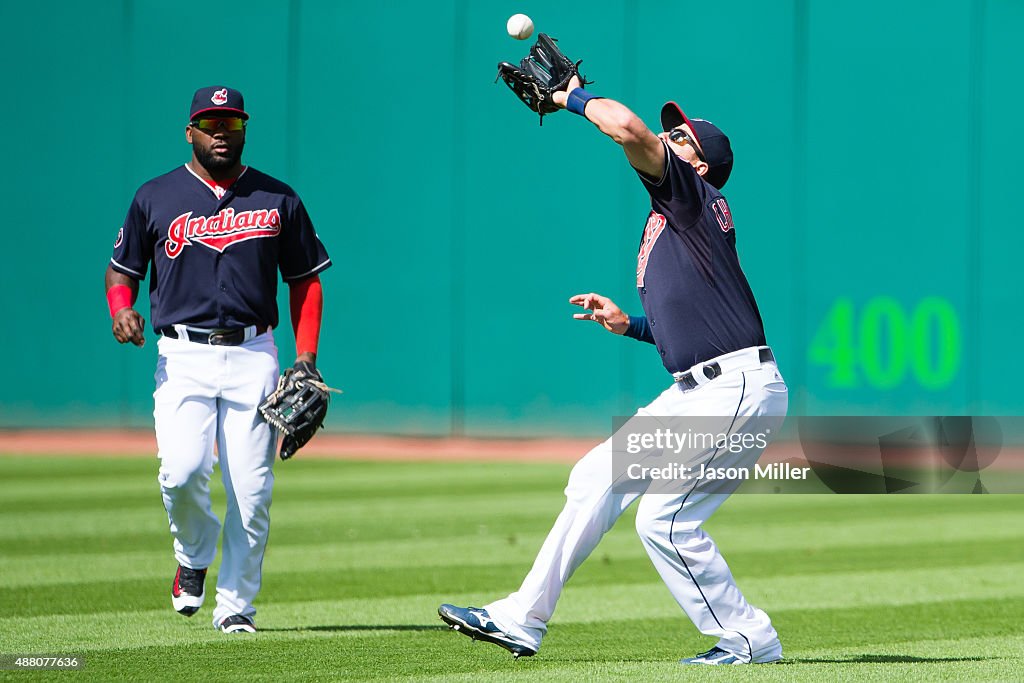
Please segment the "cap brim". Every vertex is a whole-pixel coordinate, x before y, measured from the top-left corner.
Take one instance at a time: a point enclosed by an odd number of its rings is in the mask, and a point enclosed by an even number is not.
[[[670,101],[663,105],[661,112],[661,121],[664,131],[667,132],[685,123],[691,131],[696,142],[700,145],[700,139],[692,123],[676,102]]]
[[[223,112],[236,114],[246,120],[250,117],[246,112],[239,109],[222,107],[209,107],[211,108],[202,109],[193,113],[190,119],[194,119],[198,116],[211,112]]]

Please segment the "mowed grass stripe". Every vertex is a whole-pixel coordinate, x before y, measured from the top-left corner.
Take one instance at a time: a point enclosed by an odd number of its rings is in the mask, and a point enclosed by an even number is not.
[[[159,680],[182,680],[202,670],[204,680],[237,680],[230,670],[232,661],[244,672],[244,680],[265,681],[295,680],[512,681],[648,680],[667,681],[718,680],[741,681],[849,681],[948,680],[1017,681],[1020,661],[1006,652],[1021,652],[1024,638],[970,638],[963,641],[971,653],[957,657],[959,641],[949,639],[858,645],[853,649],[829,651],[824,661],[808,658],[803,650],[788,648],[785,663],[764,667],[734,667],[696,670],[679,666],[676,661],[704,644],[665,627],[664,622],[654,622],[645,630],[613,637],[589,627],[569,626],[556,632],[538,657],[514,661],[503,651],[434,629],[375,632],[356,637],[267,640],[262,633],[246,642],[240,638],[209,641],[188,650],[188,657],[182,658],[180,646],[154,646],[126,651],[97,652],[89,656],[90,669],[75,674],[76,678],[118,678],[126,658],[149,665]],[[261,655],[258,672],[247,658],[258,647]],[[397,658],[391,654],[400,649],[404,656]]]
[[[159,488],[150,494],[123,498],[105,498],[97,500],[63,501],[57,504],[32,503],[17,503],[0,512],[3,525],[0,529],[0,539],[14,537],[19,530],[28,527],[36,529],[58,529],[68,516],[72,524],[79,524],[76,531],[91,520],[80,518],[84,515],[107,520],[123,517],[127,513],[154,508],[164,510]],[[324,519],[360,519],[383,516],[409,510],[437,511],[452,504],[448,498],[434,495],[403,498],[376,497],[360,500],[337,496],[332,500],[314,501],[304,500],[293,497],[274,496],[271,512],[295,506],[324,515]],[[548,495],[523,490],[499,495],[478,495],[459,497],[469,505],[493,505],[496,511],[540,508],[557,511],[561,505],[561,500]],[[223,509],[224,494],[219,489],[211,495],[215,510]]]
[[[115,536],[104,535],[49,537],[34,536],[0,541],[0,556],[12,559],[59,553],[60,560],[66,562],[75,562],[80,561],[74,556],[121,552],[132,552],[142,550],[158,550],[170,547],[171,539],[164,524],[162,534],[156,531],[156,526],[147,524],[134,530],[120,533]],[[0,518],[0,526],[4,519]]]
[[[520,529],[539,534],[555,518],[552,512],[535,511],[531,514],[523,513],[504,516],[492,524],[481,524],[451,516],[440,519],[420,519],[413,525],[378,526],[363,521],[339,520],[329,521],[323,520],[287,521],[272,513],[272,547],[302,545],[318,543],[327,544],[347,543],[377,539],[388,539],[399,545],[409,539],[434,538],[442,548],[445,539],[462,537],[470,533],[478,535],[495,533],[501,539],[518,537]],[[140,548],[155,549],[167,547],[171,542],[166,517],[160,508],[157,513],[149,512],[137,515],[139,522],[134,529],[128,529],[109,535],[99,528],[81,534],[31,534],[25,537],[0,540],[0,555],[25,557],[58,552],[73,555],[122,551],[129,552]]]
[[[539,534],[532,534],[512,544],[505,539],[493,535],[447,538],[440,543],[434,539],[411,539],[399,544],[389,541],[369,541],[277,547],[272,538],[264,562],[264,573],[279,571],[347,571],[365,569],[405,568],[411,573],[424,569],[464,566],[483,566],[497,562],[529,564],[544,537]],[[76,557],[74,562],[56,562],[53,554],[14,558],[0,557],[0,588],[96,581],[115,573],[122,580],[159,578],[175,566],[168,533],[165,550],[151,551],[106,553]],[[642,552],[637,542],[631,550]],[[614,546],[622,544],[609,539]]]
[[[155,455],[143,456],[132,454],[128,457],[60,457],[47,455],[31,454],[22,455],[18,454],[0,453],[0,480],[16,485],[20,482],[47,482],[62,483],[66,480],[110,480],[115,477],[132,477],[144,472],[153,472],[158,460]]]
[[[563,476],[550,466],[515,466],[450,464],[338,463],[317,461],[312,471],[285,483],[280,475],[275,495],[277,508],[298,504],[312,506],[304,514],[326,514],[328,520],[347,515],[355,507],[354,519],[386,515],[389,510],[424,507],[439,500],[449,504],[481,505],[492,518],[512,510],[559,510],[562,500],[561,495],[544,493],[561,489]],[[137,477],[138,488],[108,475],[98,480],[63,482],[57,488],[51,480],[36,483],[32,496],[26,496],[16,481],[3,488],[12,499],[5,503],[0,492],[0,512],[17,513],[13,520],[0,515],[0,538],[23,538],[27,526],[33,535],[47,534],[56,539],[90,534],[90,519],[113,531],[129,533],[118,520],[130,521],[131,513],[159,504],[159,491],[154,481],[155,463],[147,463],[144,473]],[[808,509],[814,509],[813,524],[835,521],[847,529],[852,517],[860,522],[886,521],[895,516],[908,523],[939,513],[975,514],[980,512],[1019,509],[1010,496],[780,496],[736,495],[717,514],[712,524],[730,525],[748,523],[769,508],[773,525],[809,520]],[[62,535],[63,520],[50,516],[66,511],[75,513],[80,518]],[[61,460],[56,464],[81,466],[80,459]],[[429,494],[431,481],[445,483]],[[214,483],[214,496],[221,501],[223,494]]]
[[[980,537],[1013,540],[1017,503],[1007,496],[908,496],[902,497],[854,496],[734,496],[707,526],[720,542],[793,547],[773,532],[793,520],[801,524],[783,533],[802,539],[804,548],[848,546],[857,543],[872,520],[877,520],[876,543],[890,546],[921,535],[918,528],[934,528],[934,513],[957,514],[973,521],[981,511],[1011,509],[1006,518],[986,520]],[[117,540],[98,541],[110,532],[112,538],[125,538],[125,547],[138,547],[137,519],[144,520],[149,529],[166,529],[156,488],[148,475],[144,492],[129,499],[116,495],[76,500],[50,494],[27,510],[17,503],[7,515],[0,515],[0,547],[8,556],[32,554],[46,547],[66,548],[71,552],[90,552],[95,546],[110,551],[118,548]],[[376,524],[393,539],[457,535],[465,524],[447,513],[451,499],[447,494],[408,496],[405,500],[375,496],[371,501],[354,500],[341,494],[320,503],[307,500],[298,492],[283,492],[279,487],[273,515],[275,532],[283,529],[289,542],[329,541],[336,538],[358,539]],[[537,493],[534,486],[529,491],[509,490],[504,493],[458,497],[461,503],[482,505],[489,513],[480,519],[497,533],[515,533],[506,530],[550,523],[561,504],[561,497]],[[964,531],[964,522],[938,525],[948,533],[940,540],[953,542]],[[395,472],[395,464],[360,465],[366,483],[371,481],[365,470]],[[318,526],[291,525],[287,514],[294,510],[297,517],[317,518]],[[404,503],[418,511],[415,525],[402,524],[395,516],[406,517]],[[746,533],[752,522],[768,518],[773,529],[762,534],[760,526]],[[337,462],[316,469],[337,474],[346,472]],[[822,523],[832,518],[843,522],[823,533]],[[222,493],[215,491],[215,510],[223,509]],[[65,519],[55,505],[74,513],[74,519]],[[519,481],[533,481],[536,477],[523,477],[519,468]],[[439,516],[430,514],[430,509],[445,508]],[[899,525],[889,524],[892,516],[899,516]],[[472,469],[463,464],[458,470]]]
[[[0,490],[0,512],[11,510],[27,511],[36,508],[45,510],[47,505],[62,504],[66,501],[73,501],[86,510],[105,500],[116,500],[130,499],[145,496],[159,500],[160,492],[154,468],[151,476],[141,477],[134,474],[130,477],[114,476],[101,479],[76,480],[55,482],[45,478],[14,482],[4,480],[4,486]],[[59,499],[54,496],[55,490],[60,492]]]
[[[782,613],[790,626],[783,633],[785,661],[779,665],[698,669],[678,666],[677,659],[709,646],[713,641],[695,637],[686,625],[663,619],[624,624],[614,634],[596,624],[556,624],[551,628],[538,658],[518,662],[504,661],[498,652],[493,659],[462,637],[462,650],[448,650],[443,660],[457,670],[443,675],[409,678],[418,681],[480,680],[480,674],[472,670],[482,662],[490,663],[502,681],[573,680],[655,680],[682,681],[705,680],[751,681],[849,681],[954,680],[1019,681],[1024,659],[1024,635],[1004,633],[1013,620],[1007,609],[997,611],[995,623],[963,631],[981,635],[954,639],[943,636],[942,620],[948,624],[959,602],[943,606],[911,606],[895,609],[889,616],[876,610],[867,613],[856,610],[789,611]],[[822,647],[818,635],[833,622],[859,623],[862,617],[872,629],[854,633],[845,648]],[[912,625],[916,619],[929,622],[926,628],[914,632]]]
[[[432,472],[430,477],[410,476],[396,465],[377,465],[377,476],[363,481],[353,481],[350,472],[341,467],[326,471],[319,477],[306,477],[298,481],[277,471],[275,495],[310,502],[344,500],[354,504],[358,501],[386,498],[397,501],[409,498],[412,505],[419,499],[443,496],[500,497],[508,494],[550,491],[550,495],[557,496],[563,487],[556,479],[533,471],[527,476],[520,472],[477,473],[472,477],[466,477],[457,472]],[[47,479],[11,482],[0,491],[0,513],[11,511],[26,512],[57,510],[101,509],[143,501],[160,500],[160,490],[157,481],[156,463],[149,471],[128,476],[51,481]],[[217,491],[221,486],[220,471],[215,469],[211,477],[211,489]],[[58,487],[61,494],[58,498],[52,494]]]
[[[468,495],[501,495],[517,491],[562,490],[570,467],[565,465],[520,465],[505,463],[385,463],[318,460],[277,465],[277,496],[311,501],[371,497],[419,499],[433,491],[439,496]],[[119,494],[134,492],[133,496],[159,496],[155,481],[158,460],[14,458],[0,455],[0,479],[10,485],[0,488],[0,505],[32,502],[57,504],[65,498],[87,506],[100,500],[117,500]],[[1012,504],[1005,496],[843,496],[799,495],[789,496],[735,495],[718,515],[728,520],[762,508],[764,499],[771,499],[773,511],[779,521],[802,518],[806,507],[813,504],[821,521],[844,521],[852,515],[871,518],[890,515],[919,516],[948,511],[950,506],[975,512],[1008,508]],[[62,477],[76,480],[53,484]],[[59,488],[61,497],[51,495]],[[213,478],[219,481],[219,473],[215,471]]]
[[[514,661],[506,652],[430,626],[353,633],[340,630],[301,633],[305,638],[269,638],[266,631],[254,637],[218,638],[196,642],[194,648],[163,644],[123,650],[106,650],[89,653],[89,669],[75,674],[76,678],[106,680],[124,677],[126,660],[145,670],[156,680],[183,680],[202,670],[204,680],[336,680],[471,681],[490,680],[517,681],[641,680],[676,681],[709,680],[754,681],[971,680],[1017,681],[1024,637],[943,639],[866,643],[855,637],[852,649],[832,650],[818,660],[801,648],[788,647],[785,663],[764,667],[735,667],[695,670],[677,665],[678,658],[704,646],[704,642],[679,631],[666,621],[638,622],[626,633],[613,634],[590,625],[556,627],[538,657]],[[809,626],[821,619],[819,614],[805,614]],[[898,612],[893,616],[911,618],[917,614]],[[959,645],[967,645],[969,654],[959,654]],[[254,653],[259,652],[259,666],[253,666]]]
[[[677,659],[709,646],[714,641],[695,637],[689,624],[667,619],[619,624],[614,632],[597,624],[553,624],[539,657],[526,663],[504,664],[498,655],[493,662],[502,680],[659,680],[812,681],[977,680],[1019,681],[1024,658],[1024,635],[1009,633],[1014,621],[1012,610],[1017,604],[981,603],[982,607],[995,607],[990,623],[972,623],[959,628],[962,638],[953,640],[947,636],[962,604],[955,602],[944,605],[915,605],[895,608],[891,613],[880,610],[789,610],[776,613],[788,625],[781,627],[786,662],[768,667],[728,667],[696,670],[677,666]],[[455,668],[490,660],[465,638],[462,651],[450,651],[446,659],[462,656]],[[837,649],[822,646],[821,633],[828,632],[827,643],[841,636],[847,646]],[[465,680],[473,676],[460,673],[426,680]],[[865,624],[865,629],[834,629],[836,624]],[[565,674],[576,671],[590,673],[582,678],[571,679]]]
[[[847,572],[805,577],[746,578],[739,583],[752,602],[766,609],[812,609],[915,604],[951,600],[1024,599],[1024,586],[1016,579],[1024,568],[1024,563],[999,567],[990,565],[883,572]],[[652,582],[590,586],[570,586],[559,606],[558,621],[584,623],[619,618],[655,618],[676,615],[678,610],[662,583]],[[501,596],[497,587],[486,593],[462,593],[390,596],[387,584],[379,584],[380,597],[345,599],[330,601],[315,598],[306,603],[287,603],[264,597],[261,614],[271,617],[281,608],[302,614],[361,614],[359,623],[375,624],[390,623],[387,619],[413,620],[430,603],[435,608],[439,601],[459,601],[479,604]],[[20,623],[16,618],[0,619],[0,625]],[[95,618],[103,620],[110,613],[96,613]]]
[[[822,631],[806,637],[824,646],[884,642],[897,634],[904,639],[949,638],[952,628],[966,637],[984,633],[1019,635],[1019,615],[1024,607],[1024,595],[1018,590],[1007,593],[999,586],[955,591],[956,595],[916,590],[910,595],[889,599],[878,583],[868,585],[852,576],[842,578],[854,581],[857,591],[843,595],[843,582],[814,583],[804,588],[795,580],[771,589],[776,599],[758,599],[758,588],[748,585],[747,592],[755,604],[769,611],[781,631],[794,630],[798,612],[813,613]],[[0,618],[6,651],[87,651],[206,641],[224,637],[212,630],[209,605],[190,620],[174,613],[169,606],[154,610],[137,609],[90,614]],[[402,632],[437,625],[436,605],[448,601],[460,604],[483,604],[497,595],[473,594],[440,594],[303,602],[271,602],[261,605],[257,620],[264,637],[275,639],[330,634],[336,637],[359,637],[369,631]],[[678,634],[691,632],[693,628],[661,583],[580,587],[565,593],[552,623],[552,629],[591,624],[612,638],[633,632],[641,635],[652,620],[663,620]],[[852,640],[843,624],[856,613],[856,623],[871,627],[858,630]],[[899,612],[916,615],[912,621],[899,622]],[[983,614],[985,618],[963,619],[964,614]],[[787,601],[777,601],[784,593]]]
[[[355,493],[384,493],[401,496],[407,483],[415,493],[432,486],[443,492],[446,485],[460,491],[480,485],[496,491],[529,487],[539,482],[546,488],[562,488],[572,464],[461,462],[375,462],[371,460],[298,460],[287,463],[278,462],[275,469],[279,482],[311,494],[319,492],[332,495],[338,492],[338,483]],[[136,479],[148,487],[154,482],[159,462],[156,456],[95,458],[0,454],[0,481],[11,484],[0,490],[0,502],[4,501],[6,493],[22,490],[22,483],[45,494],[49,483],[67,479],[75,482],[61,482],[61,490],[68,484],[90,482],[100,490],[121,478]],[[921,496],[890,496],[886,505],[897,506],[909,515],[950,504],[951,497]],[[847,505],[863,508],[868,513],[874,506],[866,502],[879,497],[845,495],[836,500],[837,512]],[[804,498],[836,496],[797,495],[780,497],[776,510],[781,514],[787,509],[799,513]],[[973,505],[998,505],[999,496],[960,496],[960,500],[970,499]],[[742,511],[745,502],[766,496],[741,494],[734,497],[729,505]]]
[[[484,466],[478,471],[465,471],[466,466],[455,468],[444,465],[428,470],[418,463],[413,471],[408,470],[399,463],[354,464],[338,462],[296,476],[291,472],[282,473],[280,468],[291,466],[278,463],[275,470],[277,479],[275,490],[276,494],[309,501],[342,499],[352,501],[385,497],[396,500],[440,496],[465,495],[475,496],[500,495],[513,492],[559,491],[562,487],[548,466],[510,470]],[[0,512],[16,509],[21,511],[102,507],[109,501],[161,497],[157,480],[158,462],[154,461],[143,470],[108,474],[102,477],[50,477],[48,471],[32,479],[8,479],[0,467],[0,479],[6,483],[0,490]],[[221,486],[220,469],[215,469],[211,477],[211,488],[216,492]],[[62,494],[58,497],[52,495],[57,489]],[[55,469],[62,461],[51,465]]]
[[[452,518],[452,500],[438,494],[399,501],[378,497],[356,501],[348,500],[341,496],[334,500],[315,502],[275,500],[270,510],[274,522],[295,526],[305,524],[338,523],[344,520],[350,523],[377,523],[381,526],[390,527],[399,534],[412,525]],[[43,512],[5,513],[0,519],[0,541],[28,536],[47,536],[55,538],[77,534],[110,535],[132,530],[139,522],[138,515],[150,515],[154,511],[167,520],[158,496],[151,504],[137,507],[125,506],[117,509],[50,511]],[[542,493],[530,492],[515,492],[504,496],[483,494],[459,497],[460,504],[489,511],[487,517],[501,518],[504,513],[516,517],[534,510],[558,511],[562,502]],[[222,495],[218,495],[214,508],[219,516],[223,513]]]
[[[336,570],[326,567],[301,571],[288,567],[286,560],[280,568],[266,568],[261,602],[339,600],[434,593],[455,593],[474,591],[496,594],[513,590],[521,581],[529,563],[462,565],[431,567],[417,565]],[[10,616],[98,613],[111,610],[110,582],[95,580],[90,583],[53,584],[0,589],[0,613]],[[608,560],[606,554],[585,565],[572,579],[571,590],[603,586],[610,590],[620,590],[623,585],[657,583],[657,574],[645,558]],[[119,577],[117,596],[121,604],[131,604],[140,609],[159,609],[165,607],[173,564],[165,559],[160,577],[142,580]],[[776,560],[773,564],[785,573],[759,569],[758,559],[747,557],[748,568],[736,571],[741,586],[765,591],[788,590],[794,580],[803,582],[812,572],[794,572],[792,564]],[[881,589],[878,584],[911,569],[933,571],[938,564],[929,560],[918,565],[897,558],[893,568],[877,567],[858,573],[861,584],[854,583],[853,590],[874,590],[902,595],[903,588]],[[995,556],[987,563],[942,563],[947,572],[953,565],[964,573],[951,573],[957,579],[977,573],[981,577],[1000,571],[1004,564]],[[850,569],[814,567],[815,582],[843,591]],[[216,579],[212,573],[208,585],[212,592]],[[73,600],[54,600],[55,596],[74,596]],[[999,585],[995,594],[1006,593]],[[773,599],[772,595],[765,593],[764,599]]]
[[[944,513],[911,521],[893,513],[899,524],[869,525],[861,518],[855,525],[873,536],[834,531],[834,525],[815,525],[819,506],[806,506],[803,520],[796,524],[777,521],[771,502],[766,502],[761,509],[743,518],[728,519],[720,512],[705,527],[729,556],[738,550],[769,551],[782,548],[811,554],[865,546],[896,549],[907,544],[933,542],[948,548],[958,547],[964,539],[1005,544],[1009,548],[1024,547],[1024,530],[1015,513],[993,517],[952,507]],[[460,516],[443,504],[435,514],[425,510],[410,523],[390,516],[373,519],[325,518],[310,517],[287,502],[272,508],[273,547],[319,544],[342,544],[384,538],[399,544],[434,538],[441,549],[451,539],[492,535],[503,541],[514,542],[543,537],[556,515],[559,507],[493,509],[486,515]],[[16,558],[59,553],[67,555],[165,549],[170,542],[166,517],[159,502],[120,518],[116,515],[81,515],[67,534],[59,528],[23,528],[18,533],[1,531],[15,519],[0,514],[0,557]],[[632,529],[633,509],[618,522],[615,530]],[[223,501],[214,503],[214,511],[223,511]],[[66,523],[66,517],[58,517],[56,524]]]
[[[477,536],[493,535],[498,542],[521,538],[524,529],[542,537],[558,510],[546,507],[543,495],[517,497],[507,511],[492,507],[486,516],[474,515],[469,518],[453,515],[451,505],[443,499],[422,500],[413,511],[379,502],[374,511],[345,505],[289,503],[272,508],[272,547],[278,537],[292,542],[352,543],[367,539],[384,539],[384,544],[395,543],[389,552],[401,552],[401,544],[429,538],[438,539],[437,552],[445,552],[443,539],[461,536],[470,531]],[[784,525],[773,520],[770,504],[759,515],[739,526],[714,518],[706,526],[727,554],[732,550],[761,551],[816,550],[859,547],[868,541],[877,546],[901,546],[908,543],[923,542],[956,545],[963,539],[1019,543],[1024,534],[1019,512],[955,513],[920,519],[863,520],[852,519],[840,527],[815,523],[814,508],[808,508],[805,520]],[[131,514],[106,511],[89,514],[38,513],[0,516],[0,557],[8,546],[14,551],[8,561],[18,562],[17,551],[23,539],[31,539],[35,545],[48,538],[45,555],[61,552],[63,538],[80,545],[87,538],[115,539],[123,532],[129,537],[143,528],[151,530],[154,539],[168,539],[167,522],[162,506],[157,505]],[[619,524],[630,526],[629,516]]]
[[[473,567],[502,564],[529,568],[544,539],[544,533],[501,534],[482,524],[470,534],[460,536],[411,538],[402,540],[350,540],[296,544],[272,539],[263,566],[269,574],[277,571],[344,572],[379,569]],[[735,572],[750,568],[760,576],[813,573],[847,569],[854,566],[869,566],[876,569],[950,564],[960,565],[1024,560],[1024,534],[1011,541],[972,538],[953,547],[925,538],[890,544],[864,543],[852,546],[806,548],[789,546],[802,537],[776,529],[777,542],[766,548],[751,547],[722,534],[729,541],[718,540]],[[127,550],[123,547],[75,554],[65,559],[63,553],[0,556],[0,589],[96,582],[98,577],[117,575],[122,581],[162,577],[173,564],[168,533],[153,534],[154,547],[143,550]],[[600,563],[632,561],[646,562],[647,555],[626,521],[603,538],[595,553]]]
[[[312,501],[353,497],[419,498],[433,491],[440,496],[463,494],[498,495],[515,491],[562,490],[569,470],[568,465],[520,465],[504,463],[385,463],[318,460],[277,465],[278,495]],[[0,479],[9,485],[0,488],[0,505],[22,502],[54,502],[53,492],[60,489],[63,498],[89,503],[103,499],[118,499],[118,494],[149,495],[158,490],[155,481],[158,464],[156,459],[142,461],[115,459],[50,458],[0,456]],[[927,515],[966,505],[973,511],[1004,509],[1010,504],[1004,496],[888,496],[880,506],[880,496],[793,495],[789,496],[736,495],[718,515],[729,518],[762,508],[764,498],[772,499],[773,510],[781,521],[801,517],[807,505],[823,500],[830,501],[827,505],[815,505],[823,521],[847,519],[850,514],[872,517],[885,516],[895,511],[900,515]],[[219,472],[215,471],[212,478],[219,483]],[[74,479],[56,484],[62,478]]]
[[[501,490],[508,488],[522,488],[541,480],[552,486],[567,475],[572,466],[564,463],[531,463],[527,465],[512,463],[362,461],[354,460],[303,460],[299,454],[298,459],[286,463],[276,462],[274,471],[278,481],[311,491],[321,489],[329,492],[333,485],[324,483],[336,481],[355,492],[378,492],[399,493],[402,486],[407,485],[419,492],[430,488],[440,491],[447,485],[461,490],[479,485]],[[100,486],[117,478],[134,479],[154,483],[160,460],[154,456],[143,458],[65,458],[32,456],[13,456],[0,454],[0,480],[35,487],[51,482],[89,483]],[[213,478],[220,478],[215,468]]]

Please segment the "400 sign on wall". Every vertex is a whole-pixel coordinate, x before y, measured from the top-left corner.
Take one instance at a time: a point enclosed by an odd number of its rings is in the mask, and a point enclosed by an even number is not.
[[[927,296],[908,309],[894,297],[878,296],[867,300],[859,309],[851,298],[841,298],[835,301],[812,338],[808,351],[810,363],[828,368],[824,383],[830,388],[849,389],[865,386],[878,389],[891,389],[911,380],[923,388],[933,390],[944,388],[952,382],[960,366],[962,346],[959,321],[955,308],[947,299]]]

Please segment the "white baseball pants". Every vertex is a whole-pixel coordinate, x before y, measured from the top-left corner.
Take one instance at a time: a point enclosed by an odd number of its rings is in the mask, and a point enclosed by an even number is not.
[[[271,331],[236,346],[216,346],[165,337],[159,338],[154,414],[160,462],[159,479],[178,563],[197,570],[209,567],[214,561],[221,522],[211,508],[209,482],[216,461],[220,468],[227,499],[223,528],[223,555],[218,575],[213,625],[236,613],[252,618],[256,611],[252,604],[261,586],[261,567],[268,534],[276,434],[257,412],[258,404],[276,388],[278,373],[277,351]]]
[[[678,492],[643,494],[637,511],[636,527],[647,552],[676,601],[703,634],[718,638],[718,646],[748,661],[782,656],[778,636],[767,615],[747,602],[713,540],[700,527],[729,496],[681,483]],[[565,490],[566,502],[520,589],[505,598],[484,606],[497,625],[538,649],[565,583],[627,508],[642,494],[613,491],[613,442],[611,438],[594,448],[573,467]],[[774,362],[760,363],[756,347],[723,356],[723,375],[707,382],[696,365],[694,369],[702,385],[687,392],[675,383],[647,406],[638,410],[635,416],[652,417],[719,416],[735,436],[769,425],[774,436],[783,422],[788,404],[788,389]],[[753,467],[764,448],[756,447],[736,451],[706,450],[687,454],[691,463],[709,463],[715,467]],[[654,458],[662,453],[650,453],[647,457]]]

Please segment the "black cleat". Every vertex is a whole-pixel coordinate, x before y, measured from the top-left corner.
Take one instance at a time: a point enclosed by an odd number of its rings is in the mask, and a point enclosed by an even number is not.
[[[222,620],[218,628],[225,633],[255,633],[256,629],[255,625],[251,619],[242,615],[232,615]]]
[[[207,569],[191,569],[179,564],[172,586],[171,598],[174,609],[184,616],[192,616],[199,610],[204,600],[204,585]]]

